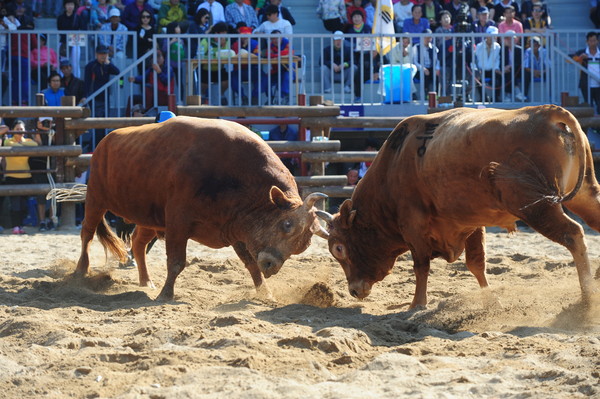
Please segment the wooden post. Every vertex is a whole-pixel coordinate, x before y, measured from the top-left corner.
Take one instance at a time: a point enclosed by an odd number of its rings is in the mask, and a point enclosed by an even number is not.
[[[61,106],[76,106],[76,97],[74,96],[65,96],[61,97]]]
[[[45,106],[45,95],[42,93],[36,93],[36,105],[39,106]]]
[[[186,104],[189,105],[199,106],[202,105],[201,100],[201,96],[197,95],[188,95],[186,99]]]
[[[176,96],[173,94],[169,94],[168,97],[168,110],[176,114],[177,112]]]

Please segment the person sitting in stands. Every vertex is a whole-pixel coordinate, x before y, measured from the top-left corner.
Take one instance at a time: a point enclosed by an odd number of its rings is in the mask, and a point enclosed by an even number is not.
[[[58,56],[54,49],[49,48],[47,45],[47,39],[45,34],[39,34],[39,48],[35,47],[30,54],[30,60],[32,71],[32,77],[33,81],[38,82],[39,80],[39,88],[44,87],[48,84],[46,78],[51,71],[58,71]]]
[[[129,81],[138,84],[144,84],[146,109],[147,108],[154,106],[154,90],[156,86],[158,98],[156,106],[168,106],[168,96],[175,93],[175,74],[173,70],[169,65],[165,63],[165,59],[161,50],[157,48],[156,53],[156,63],[147,69],[144,76],[141,75],[133,77],[129,77]],[[157,79],[155,82],[155,73],[156,72]]]
[[[271,5],[267,7],[265,12],[267,20],[257,27],[254,31],[254,33],[263,33],[270,34],[277,30],[279,32],[285,34],[293,34],[293,30],[292,26],[290,22],[284,19],[279,18],[279,11],[277,6]]]
[[[344,40],[343,31],[335,31],[333,41],[333,46],[326,46],[323,51],[321,70],[324,92],[331,93],[332,89],[332,78],[338,78],[344,83],[344,93],[351,93],[351,86],[356,72],[358,68],[352,61],[353,54],[349,43]]]
[[[49,87],[42,91],[45,97],[46,105],[51,106],[61,106],[61,98],[65,96],[65,89],[61,87],[61,78],[59,72],[53,71],[55,72],[51,72],[48,78]]]
[[[86,100],[85,95],[85,85],[83,81],[73,75],[71,63],[67,58],[60,63],[60,69],[63,75],[61,81],[61,85],[65,90],[65,96],[75,96],[77,105],[81,106]]]

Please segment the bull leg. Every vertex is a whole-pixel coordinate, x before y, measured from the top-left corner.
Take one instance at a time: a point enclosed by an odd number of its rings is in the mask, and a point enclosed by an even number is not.
[[[260,271],[257,263],[248,251],[244,243],[238,242],[233,245],[233,248],[248,270],[251,276],[254,283],[256,289],[259,290],[259,288],[265,284],[263,277]]]
[[[584,298],[589,296],[596,290],[587,253],[587,247],[584,238],[583,228],[563,212],[560,204],[554,204],[540,203],[534,207],[526,209],[524,220],[531,227],[551,240],[560,244],[567,248],[571,253],[573,257],[578,275],[580,284]]]
[[[416,287],[414,297],[409,309],[412,309],[418,307],[425,307],[427,304],[427,290],[428,278],[430,267],[430,256],[426,254],[417,254],[416,251],[411,251],[414,261],[413,269],[416,277]]]
[[[135,261],[136,260],[139,278],[139,285],[142,287],[149,287],[153,289],[156,288],[149,276],[146,263],[146,252],[147,244],[156,236],[156,232],[151,229],[136,226],[132,238],[132,250]]]
[[[176,221],[173,223],[168,223],[165,237],[167,260],[167,278],[157,300],[162,301],[169,301],[173,300],[174,294],[174,286],[176,279],[186,266],[186,249],[188,236],[186,231],[186,224],[180,221]],[[168,226],[178,226],[169,228]]]
[[[485,273],[486,267],[485,244],[485,231],[484,227],[478,227],[467,239],[465,245],[465,251],[466,265],[469,270],[476,278],[481,288],[488,287],[488,282]]]
[[[94,210],[90,203],[86,208],[86,214],[83,221],[80,235],[81,239],[81,253],[74,274],[83,276],[89,271],[89,250],[91,242],[93,239],[97,227],[101,222],[107,210],[101,209],[95,209]]]

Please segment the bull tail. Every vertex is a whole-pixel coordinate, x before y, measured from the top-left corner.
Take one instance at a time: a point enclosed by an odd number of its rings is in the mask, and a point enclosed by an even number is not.
[[[128,253],[124,243],[112,230],[109,226],[105,218],[102,219],[101,223],[97,226],[96,231],[97,236],[104,248],[109,251],[118,258],[120,262],[124,263],[127,261],[127,257]]]

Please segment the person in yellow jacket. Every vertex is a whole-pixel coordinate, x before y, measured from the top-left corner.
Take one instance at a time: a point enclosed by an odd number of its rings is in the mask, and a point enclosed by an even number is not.
[[[30,168],[28,162],[29,157],[23,156],[21,157],[6,157],[6,161],[5,184],[9,185],[22,184],[32,184],[32,174],[29,172]],[[25,234],[23,227],[23,221],[27,214],[27,196],[11,196],[10,201],[11,209],[10,213],[13,230],[13,234]],[[17,120],[14,124],[12,137],[4,139],[4,146],[12,146],[16,147],[23,146],[35,146],[39,145],[34,140],[24,137],[24,134],[16,132],[25,132],[25,123],[21,120]]]
[[[168,25],[173,22],[182,22],[186,21],[187,13],[185,8],[181,3],[180,5],[180,0],[167,0],[162,3],[158,13],[158,25],[160,29],[164,28]]]

